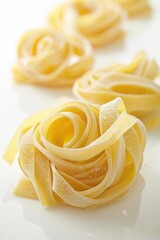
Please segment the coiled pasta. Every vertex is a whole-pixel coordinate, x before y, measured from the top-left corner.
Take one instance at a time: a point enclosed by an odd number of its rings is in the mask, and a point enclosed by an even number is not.
[[[145,13],[150,12],[151,8],[149,4],[149,1],[147,0],[111,0],[113,1],[120,5],[122,8],[126,10],[129,16],[131,16],[140,15]]]
[[[19,43],[17,51],[18,60],[17,64],[13,68],[13,75],[14,79],[18,82],[22,82],[44,86],[51,87],[68,87],[72,85],[77,78],[81,76],[93,67],[93,62],[92,48],[89,42],[80,36],[74,35],[66,36],[57,30],[49,28],[45,28],[43,29],[37,29],[29,31],[22,37]]]
[[[52,26],[62,30],[66,32],[70,31],[71,28],[73,32],[77,32],[87,38],[91,42],[94,47],[98,47],[102,45],[106,45],[111,43],[120,39],[124,36],[124,32],[121,24],[125,14],[118,6],[113,3],[109,1],[100,0],[73,0],[73,1],[65,3],[53,9],[49,16],[49,21]]]
[[[153,60],[149,60],[145,52],[141,52],[136,55],[131,63],[127,65],[118,64],[114,64],[106,68],[95,71],[88,74],[79,80],[77,80],[73,88],[74,94],[79,98],[89,102],[99,104],[103,104],[112,100],[118,97],[122,98],[124,102],[128,112],[138,117],[143,117],[149,114],[153,114],[153,112],[160,108],[160,87],[153,81],[158,73],[159,69],[157,63]]]
[[[17,144],[19,133],[20,137],[18,145],[19,153],[19,164],[27,179],[21,180],[13,192],[19,196],[31,198],[38,198],[43,206],[49,206],[59,204],[65,204],[81,208],[86,208],[97,207],[109,203],[123,195],[130,189],[141,167],[143,158],[143,153],[146,143],[146,130],[142,123],[136,118],[126,113],[126,110],[122,100],[118,98],[113,101],[100,106],[94,105],[79,101],[70,101],[52,108],[36,114],[27,119],[20,127],[10,143],[4,155],[5,160],[11,164],[17,151]]]

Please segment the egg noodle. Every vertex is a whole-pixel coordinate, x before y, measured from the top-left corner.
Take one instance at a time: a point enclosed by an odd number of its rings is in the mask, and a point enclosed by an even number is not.
[[[50,108],[35,114],[26,119],[21,125],[11,140],[4,154],[5,161],[12,164],[18,152],[18,163],[25,177],[19,181],[14,190],[16,196],[39,200],[42,206],[53,206],[59,204],[88,209],[112,203],[128,192],[134,182],[143,162],[143,153],[146,145],[147,135],[144,123],[148,127],[154,127],[160,124],[160,88],[155,80],[159,72],[158,66],[155,60],[149,59],[145,52],[138,53],[129,64],[114,64],[102,69],[87,72],[92,69],[94,62],[92,46],[98,47],[112,43],[123,38],[124,34],[122,22],[128,12],[129,16],[150,11],[150,7],[147,0],[73,0],[60,5],[52,10],[49,16],[50,27],[30,30],[23,35],[19,42],[17,49],[17,62],[13,67],[13,76],[16,82],[32,84],[47,87],[69,87],[73,85],[73,93],[81,100],[66,100]]]
[[[68,87],[72,85],[76,79],[82,76],[87,71],[92,68],[94,60],[93,59],[92,48],[90,44],[87,40],[82,37],[77,35],[73,35],[67,36],[57,30],[50,28],[43,28],[41,29],[35,29],[27,32],[21,39],[18,45],[17,51],[18,61],[13,68],[13,73],[14,79],[18,82],[22,82],[44,86],[51,87]]]
[[[123,101],[119,97],[113,101],[100,106],[86,103],[81,101],[69,101],[36,114],[24,121],[11,141],[3,157],[7,162],[12,163],[18,150],[19,152],[19,164],[26,177],[19,182],[14,191],[16,195],[29,198],[38,198],[43,206],[49,206],[57,204],[65,204],[81,208],[97,207],[104,204],[109,203],[123,195],[130,189],[140,169],[143,158],[143,153],[146,143],[146,131],[144,125],[134,116],[127,114]]]
[[[77,80],[73,88],[74,94],[80,99],[82,99],[88,102],[99,104],[103,104],[112,100],[118,97],[122,98],[124,102],[128,112],[140,118],[147,124],[146,120],[154,122],[160,124],[159,112],[160,106],[160,88],[154,81],[158,73],[159,69],[157,63],[153,60],[149,60],[145,52],[141,52],[136,55],[131,63],[127,65],[118,64],[114,64],[106,68],[94,71],[85,75],[82,79]],[[154,127],[154,124],[148,123],[150,127]]]
[[[123,9],[127,11],[128,15],[131,16],[139,15],[150,12],[151,10],[151,6],[150,8],[149,1],[147,0],[112,0],[115,2],[120,5]]]
[[[121,22],[125,15],[122,9],[120,9],[118,5],[116,5],[110,1],[98,0],[73,0],[60,5],[52,10],[49,16],[49,21],[52,26],[57,28],[65,32],[66,32],[71,28],[76,32],[82,35],[90,41],[94,47],[100,47],[98,46],[109,44],[120,39],[124,36],[124,31],[122,28]]]

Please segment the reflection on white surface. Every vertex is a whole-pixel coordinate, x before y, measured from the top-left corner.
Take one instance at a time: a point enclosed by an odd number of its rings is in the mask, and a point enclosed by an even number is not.
[[[71,88],[61,89],[54,89],[39,87],[28,85],[30,86],[20,85],[14,84],[13,90],[17,93],[18,98],[19,106],[25,113],[30,114],[32,111],[33,113],[37,111],[48,107],[54,105],[55,101],[56,101],[61,97],[73,97]],[[30,98],[30,96],[34,96],[34,98]],[[58,93],[60,92],[61,94]]]
[[[38,202],[33,200],[26,200],[15,197],[10,196],[11,187],[10,186],[3,198],[3,202],[6,204],[10,201],[16,202],[22,209],[23,215],[26,221],[37,225],[43,229],[44,233],[47,238],[52,239],[54,235],[59,237],[59,239],[63,239],[63,236],[66,236],[66,239],[76,239],[76,234],[79,239],[85,239],[85,237],[92,237],[92,239],[105,239],[109,228],[113,239],[124,239],[125,233],[125,227],[130,228],[135,226],[137,218],[139,215],[139,210],[141,203],[141,198],[144,187],[144,179],[139,175],[132,190],[128,194],[125,198],[114,204],[110,206],[106,206],[101,208],[90,211],[68,207],[62,206],[57,206],[53,208],[42,208]],[[62,226],[65,222],[65,228],[62,230]]]

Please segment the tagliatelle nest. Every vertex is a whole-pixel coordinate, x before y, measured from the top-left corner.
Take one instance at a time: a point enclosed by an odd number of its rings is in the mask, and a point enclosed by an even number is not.
[[[141,52],[136,55],[131,63],[127,65],[119,64],[114,64],[110,66],[103,69],[97,70],[85,75],[82,79],[77,80],[73,88],[74,94],[79,98],[92,103],[99,104],[103,104],[112,100],[118,97],[122,98],[129,113],[133,114],[138,117],[149,120],[148,116],[152,116],[160,119],[157,114],[156,111],[160,109],[160,88],[154,81],[159,71],[157,63],[153,60],[149,60],[145,52]]]
[[[76,35],[69,35],[67,36],[57,30],[49,28],[42,29],[35,29],[27,32],[21,39],[18,45],[17,52],[18,62],[14,65],[13,70],[13,75],[14,79],[18,82],[34,84],[42,86],[53,87],[68,87],[72,85],[77,78],[83,76],[84,72],[85,73],[93,67],[93,62],[92,48],[90,44],[87,40],[80,36]]]
[[[74,0],[69,2],[62,4],[55,8],[51,12],[49,16],[49,21],[52,26],[62,30],[62,31],[66,32],[70,31],[77,32],[87,38],[91,42],[94,47],[98,47],[104,45],[112,43],[124,37],[124,32],[122,28],[122,21],[125,15],[122,9],[120,9],[118,5],[115,4],[110,1],[98,0]]]
[[[126,193],[131,187],[141,167],[143,158],[143,153],[146,143],[146,131],[142,123],[138,119],[131,115],[127,114],[123,101],[119,97],[113,101],[100,106],[78,101],[70,101],[52,108],[36,114],[30,117],[21,125],[8,147],[4,155],[5,160],[11,164],[16,154],[19,150],[19,164],[27,179],[21,180],[14,191],[16,195],[29,198],[38,198],[43,206],[49,206],[59,204],[65,204],[81,208],[99,207],[104,204],[110,203]],[[17,142],[19,137],[19,143]]]
[[[147,0],[111,0],[114,2],[118,4],[125,10],[126,10],[129,16],[141,15],[145,13],[147,13],[151,11],[151,6],[150,8],[149,1]]]

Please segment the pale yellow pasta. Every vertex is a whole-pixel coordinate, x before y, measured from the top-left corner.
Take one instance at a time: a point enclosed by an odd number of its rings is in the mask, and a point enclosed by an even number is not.
[[[4,155],[4,159],[11,164],[18,150],[19,152],[19,164],[26,177],[19,182],[14,191],[17,196],[25,197],[34,199],[38,198],[43,206],[51,206],[57,204],[63,204],[81,208],[89,208],[98,207],[104,204],[110,203],[122,196],[130,189],[140,169],[143,159],[143,153],[146,143],[146,130],[143,124],[134,116],[127,114],[123,101],[119,97],[113,101],[100,106],[78,101],[70,101],[47,110],[36,114],[25,120],[16,133],[9,145]]]
[[[17,52],[18,62],[14,65],[13,70],[13,76],[16,81],[22,83],[27,83],[39,85],[49,87],[68,87],[72,85],[77,78],[81,76],[93,67],[93,59],[92,48],[90,44],[87,40],[80,36],[76,35],[65,35],[57,30],[50,28],[44,28],[42,29],[35,29],[27,32],[21,39],[18,45]]]
[[[52,26],[62,30],[66,32],[70,31],[77,32],[87,38],[91,42],[94,47],[98,47],[102,45],[106,45],[114,42],[120,39],[124,36],[124,32],[122,28],[122,20],[125,14],[124,14],[123,10],[119,8],[119,6],[114,4],[109,1],[101,0],[75,0],[62,4],[56,8],[54,8],[51,12],[49,16],[49,21]]]
[[[126,10],[129,16],[142,15],[142,14],[150,12],[151,8],[149,4],[149,1],[147,0],[111,0],[114,2],[118,4],[125,10]]]
[[[74,94],[80,99],[82,99],[88,102],[99,104],[103,104],[112,100],[118,97],[122,98],[124,102],[128,112],[138,117],[142,118],[147,117],[148,119],[148,114],[151,115],[156,111],[160,109],[160,88],[154,81],[155,78],[159,71],[157,63],[153,60],[149,60],[145,52],[141,52],[136,55],[131,63],[127,65],[118,64],[114,64],[108,67],[103,69],[97,70],[88,74],[81,79],[77,80],[73,88]]]

